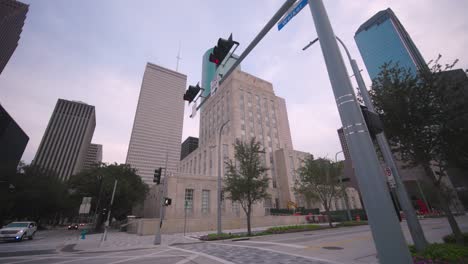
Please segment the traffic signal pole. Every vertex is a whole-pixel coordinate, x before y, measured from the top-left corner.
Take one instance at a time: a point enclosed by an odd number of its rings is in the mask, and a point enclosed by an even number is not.
[[[413,262],[398,220],[395,214],[390,196],[386,188],[386,184],[368,129],[357,101],[342,57],[330,22],[324,6],[322,0],[309,0],[309,5],[327,68],[346,139],[349,146],[351,157],[355,166],[358,181],[364,202],[380,263],[385,264],[391,264],[395,263],[408,264]]]
[[[386,164],[391,170],[395,180],[396,194],[402,208],[407,221],[408,227],[417,251],[421,251],[425,249],[428,244],[421,226],[403,182],[400,175],[388,142],[384,133],[383,132],[376,135],[376,138]],[[371,112],[375,112],[374,106],[370,98],[363,79],[356,61],[352,59],[348,51],[342,41],[338,39],[343,45],[351,62],[352,69],[354,73],[361,95],[365,104]]]
[[[162,185],[160,191],[159,190],[160,195],[160,199],[159,216],[160,220],[159,223],[159,227],[156,228],[156,232],[153,245],[160,245],[162,240],[162,238],[161,240],[162,234],[161,230],[163,222],[165,205],[164,204],[164,197],[166,196],[167,182],[167,171],[168,155],[168,151],[166,151],[166,158],[164,172],[164,177],[162,180]]]

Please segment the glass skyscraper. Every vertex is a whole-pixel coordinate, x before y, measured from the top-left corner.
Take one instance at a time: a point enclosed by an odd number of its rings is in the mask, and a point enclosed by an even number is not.
[[[386,63],[397,63],[402,67],[408,68],[414,73],[423,69],[427,69],[427,65],[422,56],[407,32],[392,10],[389,8],[379,12],[372,17],[359,27],[354,37],[371,79],[373,79],[378,76],[381,66]]]

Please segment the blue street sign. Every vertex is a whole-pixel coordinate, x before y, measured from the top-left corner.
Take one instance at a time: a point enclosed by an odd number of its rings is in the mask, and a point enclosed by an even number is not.
[[[278,31],[282,29],[291,19],[295,16],[308,4],[309,0],[301,0],[295,4],[289,12],[289,13],[284,16],[283,17],[278,23],[277,25],[278,29]]]

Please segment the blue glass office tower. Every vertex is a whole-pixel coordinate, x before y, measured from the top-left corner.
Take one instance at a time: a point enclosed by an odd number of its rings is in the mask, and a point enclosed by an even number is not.
[[[427,65],[422,56],[407,32],[392,10],[389,8],[379,12],[372,17],[359,27],[354,37],[371,79],[377,78],[381,66],[385,63],[397,63],[401,66],[410,69],[413,73],[417,73],[418,71],[427,69]]]

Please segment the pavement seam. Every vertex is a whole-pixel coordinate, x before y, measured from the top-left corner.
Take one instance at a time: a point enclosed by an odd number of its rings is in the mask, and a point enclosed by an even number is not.
[[[200,256],[196,254],[192,254],[194,255],[191,255],[187,257],[176,263],[174,264],[184,264],[190,262]]]
[[[165,250],[164,250],[157,252],[143,255],[125,259],[112,262],[108,263],[109,264],[115,264],[129,261],[133,260],[150,256],[156,255],[160,253],[166,252],[171,250],[172,249],[167,249]]]

